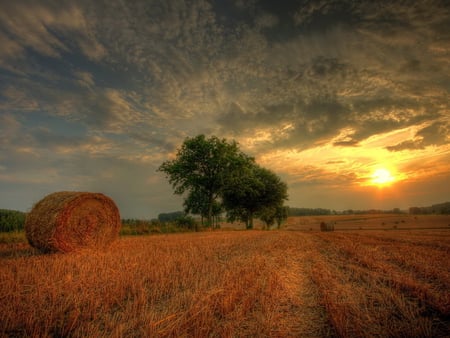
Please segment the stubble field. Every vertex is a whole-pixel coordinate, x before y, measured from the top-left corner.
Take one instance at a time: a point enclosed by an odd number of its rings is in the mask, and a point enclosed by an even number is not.
[[[450,235],[449,229],[431,230],[409,230],[337,231],[333,233],[323,233],[309,231],[228,231],[121,238],[107,251],[84,251],[72,254],[41,255],[23,243],[1,244],[0,252],[0,336],[142,337],[209,336],[232,337],[240,336],[297,337],[341,336],[346,337],[401,336],[442,337],[450,335]]]

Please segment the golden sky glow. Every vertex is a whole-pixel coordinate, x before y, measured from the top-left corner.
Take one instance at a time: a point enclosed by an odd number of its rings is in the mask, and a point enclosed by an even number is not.
[[[170,184],[156,169],[163,161],[171,157],[186,138],[202,134],[238,141],[242,150],[282,177],[288,185],[289,205],[295,207],[321,207],[339,210],[425,206],[450,200],[450,37],[448,30],[450,7],[439,1],[393,2],[381,7],[377,1],[287,1],[195,0],[190,2],[158,0],[65,2],[31,1],[3,1],[0,8],[0,207],[27,211],[33,203],[51,191],[72,190],[103,192],[115,199],[124,217],[154,218],[159,212],[182,210],[182,198],[173,195]]]
[[[370,182],[375,185],[381,186],[388,185],[392,184],[395,180],[390,171],[384,168],[378,168],[380,169],[376,169],[372,175],[371,180]]]
[[[284,171],[303,180],[305,179],[302,168],[306,167],[311,168],[318,168],[316,174],[325,179],[333,180],[334,176],[345,175],[349,177],[354,177],[347,183],[352,184],[363,185],[372,184],[374,172],[378,170],[383,169],[390,172],[392,180],[399,181],[407,179],[410,175],[414,175],[407,167],[411,160],[417,161],[422,157],[426,160],[431,154],[429,149],[425,149],[421,151],[397,153],[390,152],[379,145],[381,144],[390,144],[397,141],[400,134],[410,134],[412,130],[406,129],[373,136],[366,140],[358,147],[336,147],[332,145],[333,140],[320,146],[303,151],[288,151],[284,152],[278,151],[266,154],[260,158],[261,162],[276,169],[278,171]],[[258,139],[251,139],[256,143]],[[443,168],[435,168],[440,171]],[[428,174],[432,175],[432,171]]]

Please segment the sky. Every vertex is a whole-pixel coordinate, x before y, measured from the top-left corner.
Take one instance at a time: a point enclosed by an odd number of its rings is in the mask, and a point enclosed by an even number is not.
[[[243,151],[281,177],[288,184],[289,206],[340,210],[385,209],[425,206],[450,200],[450,7],[447,1],[333,1],[203,0],[13,1],[0,0],[0,208],[29,211],[36,202],[51,192],[66,190],[101,192],[115,200],[123,218],[154,218],[160,213],[182,210],[182,196],[176,196],[163,173],[156,171],[162,162],[171,159],[186,138],[202,134],[237,141]]]

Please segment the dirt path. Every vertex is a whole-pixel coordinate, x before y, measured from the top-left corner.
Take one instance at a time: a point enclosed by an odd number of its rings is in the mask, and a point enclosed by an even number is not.
[[[275,255],[280,261],[278,267],[273,269],[279,274],[280,284],[283,290],[279,305],[280,319],[277,326],[273,331],[275,335],[294,337],[310,337],[333,336],[332,331],[328,323],[325,310],[319,303],[318,292],[311,278],[311,269],[312,257],[318,253],[311,235],[300,233],[283,233],[279,240],[280,242],[280,251]]]

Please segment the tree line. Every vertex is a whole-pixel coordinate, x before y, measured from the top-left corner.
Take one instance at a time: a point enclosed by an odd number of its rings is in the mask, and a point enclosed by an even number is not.
[[[307,216],[324,215],[328,215],[335,214],[336,212],[329,209],[317,208],[301,208],[289,207],[288,211],[288,215],[291,216]]]
[[[200,215],[202,224],[214,228],[218,227],[218,217],[224,213],[229,221],[241,221],[245,223],[247,229],[252,229],[254,217],[258,217],[269,226],[276,222],[280,225],[287,216],[287,209],[284,205],[284,201],[287,200],[287,185],[275,173],[257,164],[254,159],[242,152],[236,142],[218,138],[214,136],[207,138],[202,134],[192,138],[187,138],[178,150],[175,159],[163,162],[157,171],[165,173],[166,177],[173,188],[175,194],[184,195],[184,212],[193,214]]]
[[[19,231],[23,230],[25,221],[26,214],[23,212],[18,211],[14,210],[0,209],[0,231],[2,232],[6,232]]]
[[[435,204],[431,206],[425,207],[410,207],[409,209],[409,213],[412,214],[450,214],[450,202],[444,202],[446,203]]]

